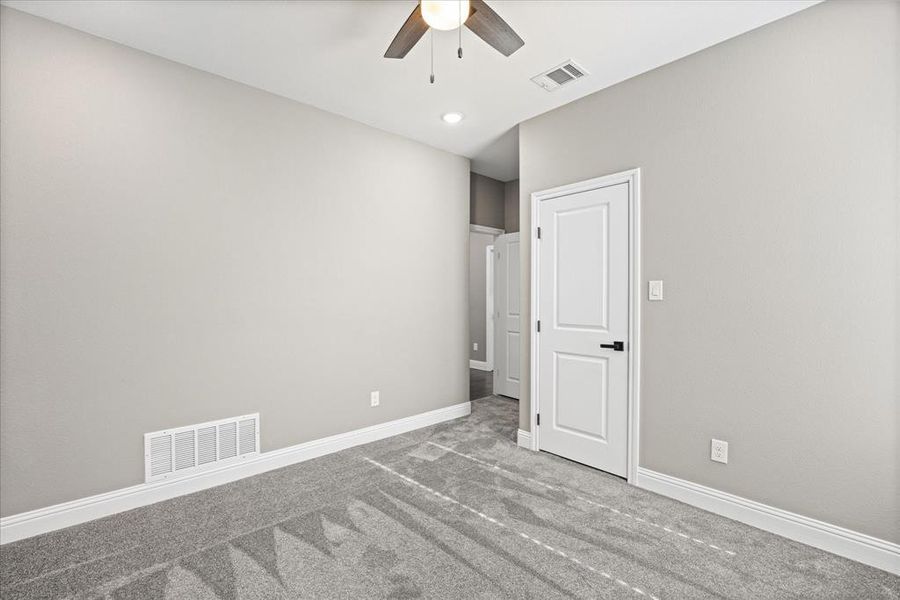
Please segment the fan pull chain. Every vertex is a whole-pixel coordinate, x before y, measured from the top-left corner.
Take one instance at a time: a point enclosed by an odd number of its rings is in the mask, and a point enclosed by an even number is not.
[[[458,33],[459,37],[458,38],[458,58],[462,60],[463,54],[463,49],[462,51],[461,41],[462,23],[463,23],[461,11],[462,9],[462,1],[460,0],[458,3],[459,20]]]
[[[430,83],[433,84],[435,80],[434,69],[434,30],[430,29],[430,55],[431,66]]]

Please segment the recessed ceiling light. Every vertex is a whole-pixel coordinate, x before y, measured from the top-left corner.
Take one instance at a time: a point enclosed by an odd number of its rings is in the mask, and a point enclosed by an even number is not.
[[[442,115],[442,119],[445,123],[452,124],[456,124],[460,122],[463,118],[463,114],[456,112],[450,112]]]

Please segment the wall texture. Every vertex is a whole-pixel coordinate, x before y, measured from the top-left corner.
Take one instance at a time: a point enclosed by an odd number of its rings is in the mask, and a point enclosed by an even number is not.
[[[643,305],[641,466],[900,543],[900,283],[898,157],[899,3],[829,1],[545,114],[520,125],[521,230],[530,231],[530,193],[635,167],[642,168],[643,279],[664,279],[666,300]],[[709,461],[709,440],[714,437],[731,442],[728,466]],[[523,305],[529,300],[530,275],[527,258],[522,261]],[[527,387],[522,395],[520,427],[529,428]],[[523,373],[529,373],[530,351],[523,347]],[[523,256],[529,256],[528,236],[522,236]]]
[[[507,233],[519,232],[519,203],[520,193],[519,180],[517,179],[504,183],[504,216],[505,226],[504,228]]]
[[[472,172],[470,176],[470,223],[474,224],[503,229],[505,224],[504,209],[504,183],[486,176]]]
[[[0,499],[4,516],[142,482],[144,432],[259,411],[263,451],[467,401],[467,277],[469,161],[315,109],[4,8],[0,20],[0,164],[0,251],[0,360],[2,428]],[[381,407],[369,409],[369,390],[381,390]]]
[[[486,307],[486,248],[494,243],[495,236],[490,234],[471,232],[469,236],[469,312],[470,334],[469,346],[470,360],[486,361],[487,322]],[[473,343],[478,343],[478,350],[473,350]]]

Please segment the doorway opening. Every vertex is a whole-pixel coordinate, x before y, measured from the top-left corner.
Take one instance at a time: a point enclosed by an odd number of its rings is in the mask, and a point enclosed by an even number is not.
[[[470,224],[469,245],[469,280],[470,386],[470,401],[490,396],[494,393],[493,384],[494,354],[494,322],[495,318],[494,291],[495,283],[494,240],[504,233],[502,229]]]

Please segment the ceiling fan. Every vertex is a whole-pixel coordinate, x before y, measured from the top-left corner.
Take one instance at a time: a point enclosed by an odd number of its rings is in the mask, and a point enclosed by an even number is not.
[[[408,53],[430,28],[442,30],[451,30],[465,26],[499,52],[508,57],[524,45],[524,41],[515,32],[501,17],[482,0],[420,0],[385,52],[384,57],[402,59]],[[460,44],[457,57],[462,58],[462,49]]]

